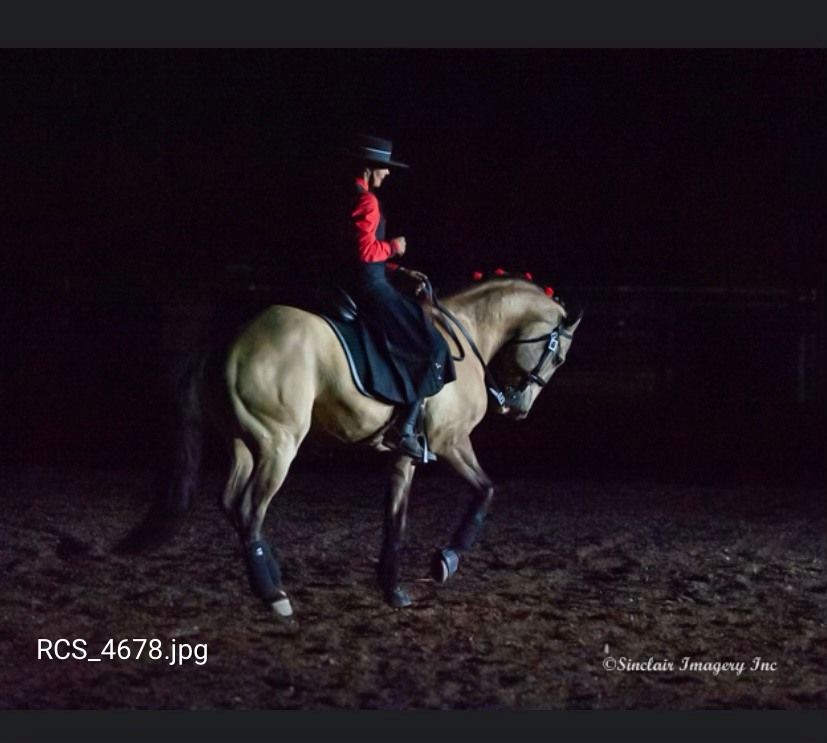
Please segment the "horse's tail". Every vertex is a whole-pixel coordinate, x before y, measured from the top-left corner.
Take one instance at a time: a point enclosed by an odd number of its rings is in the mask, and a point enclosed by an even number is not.
[[[189,358],[179,375],[175,391],[175,398],[172,424],[168,426],[168,436],[155,483],[155,499],[143,520],[115,545],[114,551],[120,553],[134,553],[158,547],[169,540],[177,533],[184,522],[200,482],[203,441],[203,430],[201,390],[208,358],[207,353],[198,353]]]

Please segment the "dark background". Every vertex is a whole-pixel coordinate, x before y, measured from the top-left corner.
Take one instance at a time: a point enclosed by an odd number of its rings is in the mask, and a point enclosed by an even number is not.
[[[173,367],[190,349],[212,342],[268,303],[295,301],[338,269],[332,245],[336,146],[354,129],[394,139],[396,156],[412,169],[392,174],[381,194],[392,232],[408,238],[407,264],[425,270],[443,295],[463,285],[474,269],[530,270],[538,280],[589,305],[567,364],[524,424],[487,420],[477,434],[481,458],[496,475],[520,468],[572,476],[709,480],[748,479],[813,480],[823,477],[824,444],[825,136],[827,57],[824,50],[137,50],[61,50],[0,52],[3,139],[2,458],[13,463],[151,464],[157,454],[161,407]],[[339,454],[343,463],[374,462],[353,451]],[[328,455],[309,448],[305,459]]]

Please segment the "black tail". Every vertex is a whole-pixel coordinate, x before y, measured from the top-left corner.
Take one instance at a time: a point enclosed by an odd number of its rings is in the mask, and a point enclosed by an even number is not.
[[[207,354],[199,354],[192,357],[178,376],[176,388],[172,424],[167,426],[170,435],[161,454],[161,465],[158,469],[155,486],[155,499],[144,519],[116,544],[114,551],[120,553],[134,553],[157,547],[171,539],[179,530],[184,521],[200,482],[203,440],[202,414],[200,392],[207,360]]]

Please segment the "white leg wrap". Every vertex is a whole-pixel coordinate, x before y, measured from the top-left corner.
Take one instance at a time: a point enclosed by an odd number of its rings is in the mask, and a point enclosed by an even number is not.
[[[289,598],[285,597],[271,603],[272,610],[280,617],[284,618],[291,617],[293,614],[292,606]]]

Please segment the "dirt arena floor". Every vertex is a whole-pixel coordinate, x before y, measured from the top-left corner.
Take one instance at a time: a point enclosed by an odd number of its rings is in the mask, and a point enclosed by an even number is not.
[[[267,532],[280,555],[298,621],[282,625],[251,596],[235,538],[211,495],[221,484],[213,473],[186,529],[172,543],[147,557],[113,557],[105,551],[142,513],[152,477],[144,471],[33,467],[2,470],[0,542],[0,669],[1,708],[351,708],[576,709],[827,708],[827,588],[823,494],[814,489],[759,486],[709,487],[529,479],[503,481],[481,544],[463,559],[458,574],[442,588],[426,578],[431,552],[446,540],[468,496],[460,482],[443,469],[422,473],[414,484],[404,560],[405,584],[416,603],[404,611],[385,607],[373,583],[380,536],[383,484],[380,475],[310,468],[294,473],[268,515]],[[80,656],[65,660],[38,658],[38,640],[85,641],[54,646],[52,651]],[[115,657],[101,655],[110,637]],[[90,549],[78,556],[77,540]]]

